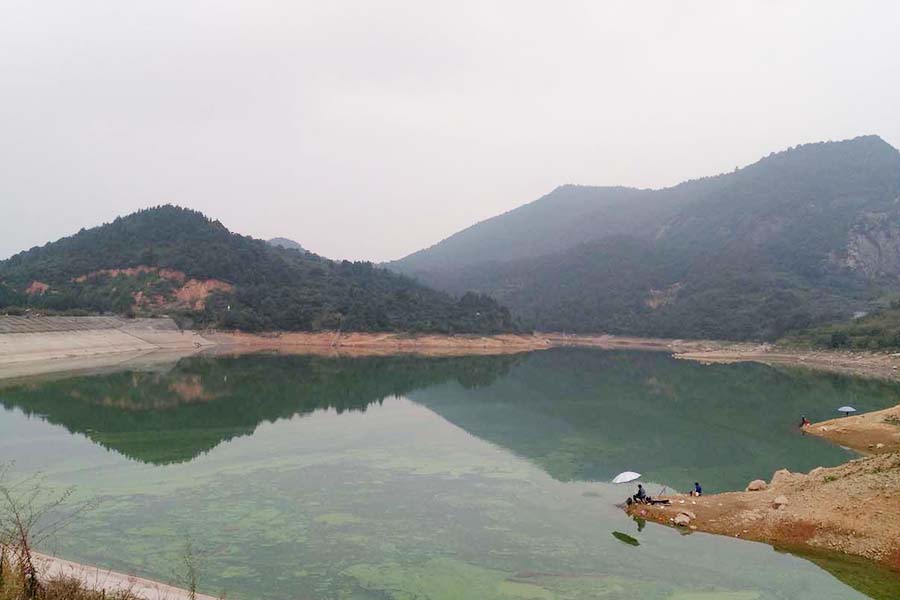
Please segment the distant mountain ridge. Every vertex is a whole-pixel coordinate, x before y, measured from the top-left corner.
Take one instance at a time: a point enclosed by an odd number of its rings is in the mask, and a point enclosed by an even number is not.
[[[808,144],[773,154],[735,172],[694,180],[661,190],[564,185],[536,201],[468,228],[435,245],[387,266],[416,277],[428,285],[457,293],[470,289],[487,293],[510,307],[529,324],[540,329],[742,339],[775,339],[786,331],[848,315],[877,301],[883,294],[900,293],[900,153],[876,135],[844,141]]]
[[[289,250],[230,232],[222,224],[192,210],[167,205],[141,211],[0,261],[0,309],[14,307],[46,310],[145,315],[164,314],[179,315],[198,325],[247,330],[271,330],[419,331],[484,333],[510,330],[514,327],[508,311],[487,297],[469,293],[458,299],[368,263],[335,262],[312,254]]]
[[[267,244],[274,246],[283,248],[296,250],[302,252],[308,252],[301,244],[291,239],[282,237],[275,237],[267,240]]]

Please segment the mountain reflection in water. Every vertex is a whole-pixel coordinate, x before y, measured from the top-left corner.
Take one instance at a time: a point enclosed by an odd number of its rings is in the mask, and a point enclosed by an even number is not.
[[[228,357],[193,356],[157,371],[133,370],[8,385],[0,390],[0,452],[23,468],[46,471],[51,481],[104,499],[97,512],[74,524],[59,549],[63,556],[161,578],[178,558],[185,529],[215,553],[208,585],[238,598],[284,598],[303,588],[316,598],[434,598],[448,581],[465,581],[484,598],[603,598],[642,593],[647,598],[671,598],[677,592],[705,590],[714,597],[777,597],[787,589],[796,598],[849,598],[853,592],[806,562],[778,555],[759,545],[706,536],[681,537],[667,529],[633,523],[613,505],[631,490],[603,483],[625,468],[643,472],[645,481],[682,490],[698,479],[706,490],[734,489],[783,467],[798,471],[844,461],[852,454],[817,438],[801,436],[795,427],[801,413],[818,420],[848,402],[863,411],[895,404],[897,384],[752,364],[702,366],[658,353],[562,349],[518,355],[444,358],[413,357],[332,358],[259,354]],[[879,597],[871,566],[820,556],[811,559],[867,595]]]
[[[796,422],[802,413],[815,419],[833,415],[833,407],[849,402],[864,412],[892,405],[900,388],[897,384],[794,369],[778,369],[754,363],[706,366],[653,352],[610,352],[570,349],[518,355],[439,358],[409,356],[354,358],[331,358],[258,354],[229,357],[189,357],[165,372],[128,371],[24,385],[0,391],[0,402],[85,435],[98,444],[138,461],[160,465],[189,461],[228,440],[252,434],[260,424],[320,410],[360,411],[391,396],[406,396],[476,436],[531,460],[557,480],[606,481],[624,468],[639,470],[649,480],[684,490],[696,478],[710,491],[735,489],[784,467],[801,471],[842,462],[852,455],[847,450],[797,434]]]

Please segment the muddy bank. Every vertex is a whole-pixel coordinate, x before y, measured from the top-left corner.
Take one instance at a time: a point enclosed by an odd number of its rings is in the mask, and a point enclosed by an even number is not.
[[[779,547],[844,553],[865,558],[900,573],[900,453],[888,453],[854,460],[834,468],[817,468],[807,474],[791,473],[785,470],[777,471],[769,482],[758,481],[747,486],[762,488],[756,491],[731,492],[698,497],[680,495],[666,496],[673,504],[652,506],[636,505],[627,508],[629,514],[664,524],[768,543]]]

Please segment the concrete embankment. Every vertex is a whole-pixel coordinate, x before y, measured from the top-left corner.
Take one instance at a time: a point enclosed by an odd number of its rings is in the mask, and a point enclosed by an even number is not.
[[[58,579],[74,579],[81,582],[85,587],[95,590],[102,590],[111,597],[118,592],[128,592],[134,596],[148,600],[214,600],[213,596],[196,593],[192,593],[188,590],[131,575],[77,563],[46,555],[35,553],[33,559],[39,578],[44,581]]]
[[[0,378],[24,376],[66,370],[100,367],[154,352],[171,351],[189,354],[214,344],[196,332],[179,330],[172,319],[122,319],[115,317],[28,317],[0,316]]]

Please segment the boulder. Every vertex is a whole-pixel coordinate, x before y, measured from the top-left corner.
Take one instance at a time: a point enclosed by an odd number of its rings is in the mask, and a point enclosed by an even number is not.
[[[674,524],[677,526],[685,527],[690,525],[691,519],[686,515],[682,513],[677,515],[674,519]]]
[[[875,444],[875,446],[876,449],[880,449],[885,447],[885,444],[883,443],[879,443]]]
[[[688,519],[694,520],[697,518],[695,513],[689,510],[682,510],[678,512],[690,518]]]
[[[750,482],[746,488],[746,491],[762,491],[767,489],[768,485],[764,480],[757,479]]]
[[[773,501],[773,508],[779,509],[789,504],[787,497],[783,495],[778,495]]]
[[[792,477],[792,473],[786,469],[780,469],[774,473],[771,481],[770,485],[773,486],[790,481]]]

